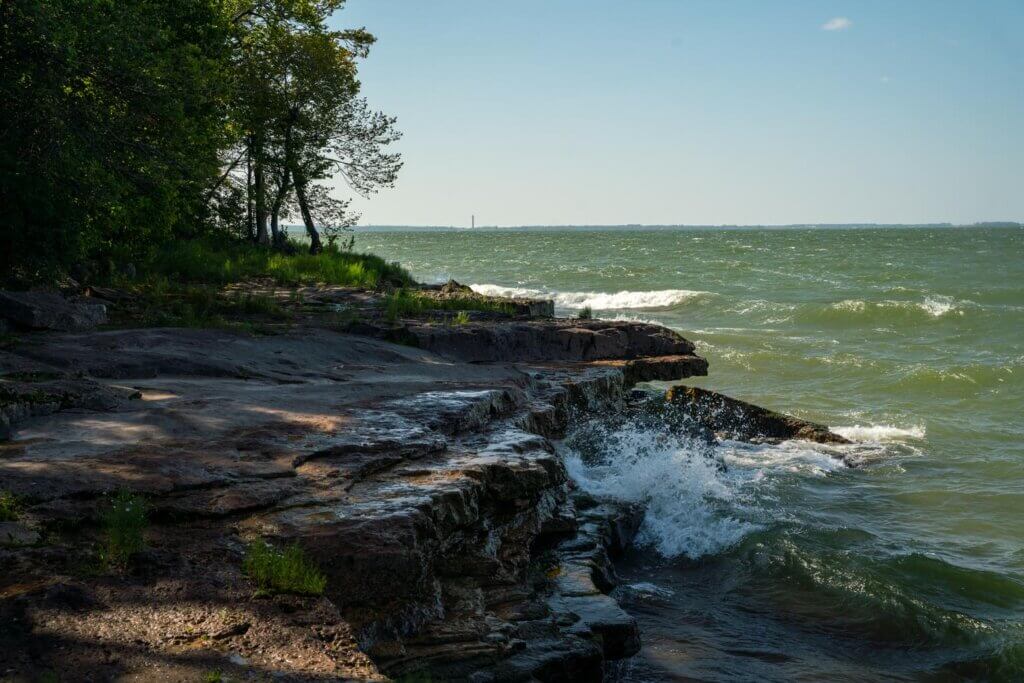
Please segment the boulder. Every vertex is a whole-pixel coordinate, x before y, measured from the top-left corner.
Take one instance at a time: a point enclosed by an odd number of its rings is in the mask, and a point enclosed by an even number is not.
[[[670,388],[666,394],[666,400],[672,406],[683,411],[704,427],[728,438],[746,441],[777,441],[793,439],[800,439],[829,444],[847,444],[852,442],[830,431],[826,426],[769,410],[756,405],[701,388],[682,385],[677,385]]]
[[[79,331],[88,330],[106,322],[107,316],[106,308],[103,304],[70,300],[57,293],[32,291],[22,292],[0,291],[0,317],[24,328],[39,330]]]

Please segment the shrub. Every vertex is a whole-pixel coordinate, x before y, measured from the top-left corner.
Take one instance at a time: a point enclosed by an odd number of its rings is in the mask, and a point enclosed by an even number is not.
[[[454,323],[457,325],[464,325],[470,323],[470,317],[467,311],[460,311],[454,318]]]
[[[577,318],[580,319],[588,320],[593,318],[593,312],[591,306],[588,305],[580,309],[577,315]]]
[[[291,593],[303,595],[322,595],[326,585],[326,578],[312,560],[308,558],[297,543],[280,550],[261,540],[256,540],[248,545],[243,567],[245,571],[256,584],[260,593]]]
[[[8,491],[4,490],[0,490],[0,521],[16,521],[19,517],[19,503],[16,497]]]
[[[125,568],[134,554],[145,548],[144,534],[147,524],[147,514],[145,500],[126,490],[121,490],[111,498],[107,507],[102,514],[103,543],[102,554],[103,563],[108,567]]]

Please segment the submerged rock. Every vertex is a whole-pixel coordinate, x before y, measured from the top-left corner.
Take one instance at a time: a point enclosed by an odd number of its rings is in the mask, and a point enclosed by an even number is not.
[[[70,300],[56,293],[48,292],[22,292],[0,291],[0,318],[4,318],[21,327],[39,330],[79,331],[90,330],[107,321],[106,307],[102,304]]]
[[[829,444],[849,444],[849,440],[830,431],[826,426],[780,413],[706,389],[681,385],[677,385],[670,388],[666,394],[666,400],[670,405],[682,410],[699,424],[717,434],[742,441],[764,441],[800,439]]]

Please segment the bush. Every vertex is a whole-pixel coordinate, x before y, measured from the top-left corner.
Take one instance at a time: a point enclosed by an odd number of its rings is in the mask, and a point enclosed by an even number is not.
[[[133,554],[145,549],[144,533],[147,525],[147,514],[145,500],[125,490],[120,490],[110,501],[101,518],[104,542],[102,550],[102,561],[107,567],[126,568]]]
[[[577,317],[579,319],[588,320],[593,318],[593,313],[592,308],[588,305],[579,310]]]
[[[454,318],[454,323],[457,325],[464,325],[470,323],[470,317],[467,311],[460,311]]]
[[[517,309],[513,304],[506,302],[494,301],[481,297],[465,296],[445,298],[437,298],[418,292],[413,292],[406,289],[402,289],[389,295],[385,299],[385,316],[392,321],[403,315],[417,314],[433,310],[464,311],[481,311],[513,315]],[[464,322],[469,321],[467,315]]]
[[[326,578],[312,560],[306,557],[305,553],[297,543],[281,551],[261,540],[256,540],[248,545],[243,567],[245,571],[256,584],[260,593],[291,593],[303,595],[321,595],[326,587]]]

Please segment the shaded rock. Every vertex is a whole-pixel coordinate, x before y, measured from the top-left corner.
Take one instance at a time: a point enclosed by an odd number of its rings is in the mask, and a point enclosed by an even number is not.
[[[847,444],[852,442],[830,431],[826,426],[776,412],[702,388],[677,385],[668,390],[665,397],[669,404],[684,411],[701,425],[728,438],[747,441],[802,439],[820,443]]]
[[[36,543],[40,537],[36,531],[19,522],[10,521],[8,522],[0,522],[0,546],[29,545]]]
[[[63,410],[77,408],[98,411],[112,410],[128,400],[139,397],[139,392],[106,385],[87,379],[62,378],[42,381],[28,381],[0,379],[0,441],[11,438],[11,428],[15,423],[33,417],[50,414]]]
[[[90,330],[107,321],[106,307],[98,303],[68,300],[59,294],[48,292],[20,292],[0,291],[0,316],[24,328],[39,330],[78,331]]]
[[[555,320],[551,321],[525,321],[490,324],[469,324],[456,327],[427,325],[412,325],[406,331],[418,347],[462,362],[581,361],[632,359],[653,356],[681,356],[694,354],[694,345],[673,331],[660,326],[628,321],[577,320]]]

